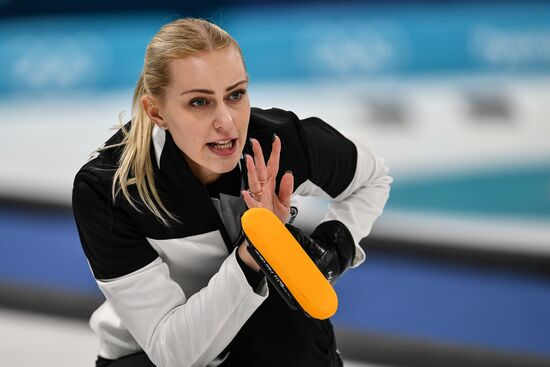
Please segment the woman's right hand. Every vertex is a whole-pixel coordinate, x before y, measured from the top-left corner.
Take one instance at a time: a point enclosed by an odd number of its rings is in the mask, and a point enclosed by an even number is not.
[[[251,190],[242,192],[243,198],[248,208],[262,207],[271,210],[284,224],[288,220],[290,213],[291,196],[293,191],[294,181],[293,175],[291,171],[287,171],[281,179],[278,196],[275,192],[277,174],[279,170],[279,161],[281,149],[281,141],[279,137],[274,134],[271,154],[266,167],[262,150],[258,140],[251,138],[250,140],[253,148],[254,158],[247,154],[245,158],[248,175],[248,186]]]
[[[254,155],[254,160],[250,155],[246,155],[246,163],[248,174],[248,186],[251,190],[242,192],[243,198],[248,208],[262,207],[270,210],[285,224],[290,214],[290,205],[294,182],[292,171],[285,172],[280,182],[279,195],[275,193],[275,182],[279,168],[279,160],[281,148],[281,141],[279,137],[274,134],[274,138],[270,157],[266,167],[261,147],[259,143],[256,139],[251,139]],[[248,267],[256,271],[260,270],[259,266],[247,250],[247,241],[245,240],[240,246],[238,250],[238,254]]]

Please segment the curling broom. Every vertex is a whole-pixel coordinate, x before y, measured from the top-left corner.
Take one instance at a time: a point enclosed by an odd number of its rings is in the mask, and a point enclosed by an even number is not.
[[[251,208],[246,211],[241,218],[243,232],[249,244],[247,248],[250,254],[256,261],[270,282],[292,309],[302,309],[308,316],[318,319],[326,319],[335,314],[338,306],[338,299],[336,293],[331,285],[293,236],[279,219],[270,210],[263,208]]]

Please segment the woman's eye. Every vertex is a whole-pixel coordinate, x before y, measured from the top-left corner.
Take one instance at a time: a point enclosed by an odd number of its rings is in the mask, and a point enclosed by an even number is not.
[[[206,105],[207,103],[205,99],[201,98],[198,98],[193,100],[189,103],[194,107],[202,107]]]
[[[243,92],[242,90],[233,92],[229,95],[229,99],[232,101],[239,101],[242,97],[244,95],[244,91]]]

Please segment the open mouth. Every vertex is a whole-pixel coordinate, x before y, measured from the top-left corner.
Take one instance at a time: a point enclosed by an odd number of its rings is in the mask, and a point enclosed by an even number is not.
[[[220,140],[216,142],[206,143],[210,151],[218,156],[223,157],[230,157],[234,156],[237,150],[237,138],[231,139]]]
[[[216,142],[208,143],[209,146],[215,149],[224,150],[231,150],[236,143],[237,139],[227,139],[229,140],[225,140]]]

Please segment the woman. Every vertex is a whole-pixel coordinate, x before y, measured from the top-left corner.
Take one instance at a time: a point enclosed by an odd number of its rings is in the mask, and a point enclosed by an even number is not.
[[[331,198],[330,210],[310,238],[288,224],[289,228],[327,277],[336,277],[350,266],[355,267],[364,261],[364,254],[357,242],[369,233],[374,220],[380,215],[388,197],[391,180],[384,162],[316,117],[300,121],[293,113],[277,109],[265,110],[250,108],[247,92],[248,80],[240,47],[225,31],[207,21],[196,19],[180,19],[164,26],[147,47],[143,71],[134,92],[132,121],[118,131],[76,174],[73,192],[73,207],[82,245],[94,276],[106,300],[92,315],[90,324],[101,340],[96,366],[341,366],[330,320],[316,320],[290,309],[270,286],[247,250],[240,228],[240,217],[247,208],[262,207],[269,209],[285,224],[290,220],[292,195],[316,195]]]

